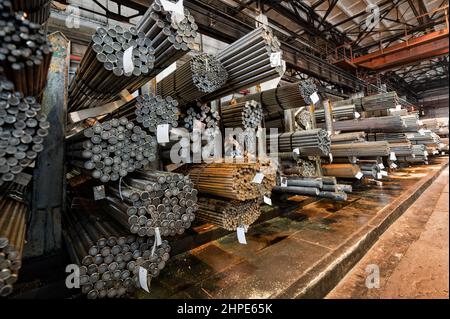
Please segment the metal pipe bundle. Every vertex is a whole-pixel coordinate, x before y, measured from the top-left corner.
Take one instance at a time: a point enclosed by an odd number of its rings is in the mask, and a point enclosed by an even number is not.
[[[339,178],[356,178],[357,175],[361,173],[360,167],[358,165],[354,164],[326,164],[322,165],[323,174],[326,176],[331,176]]]
[[[296,176],[288,176],[287,179],[287,190],[286,187],[278,187],[276,191],[283,193],[293,193],[299,195],[306,195],[315,196],[321,198],[326,198],[335,200],[339,201],[343,201],[347,200],[347,192],[352,192],[352,188],[351,185],[337,184],[336,179],[322,178],[308,178]]]
[[[245,129],[254,129],[260,126],[263,119],[263,112],[261,106],[258,102],[254,101],[246,101],[238,104],[222,107],[222,117],[221,117],[224,128],[235,128],[242,127]]]
[[[333,107],[332,112],[333,118],[337,120],[346,119],[354,119],[355,117],[356,108],[355,105],[345,105],[343,106]],[[320,109],[315,111],[315,115],[317,123],[318,122],[325,122],[325,111],[324,109]]]
[[[397,161],[400,163],[419,163],[428,164],[428,153],[427,148],[425,145],[419,144],[417,145],[413,145],[412,148],[412,153],[414,153],[410,156],[401,156],[397,157]]]
[[[332,103],[336,106],[340,106],[345,105],[354,104],[358,110],[366,111],[370,112],[371,111],[383,110],[395,108],[399,103],[399,99],[397,94],[394,90],[393,92],[389,92],[358,98],[339,101]]]
[[[2,1],[0,4],[0,11],[2,15],[0,22],[0,74],[5,74],[8,80],[13,82],[16,90],[26,96],[40,97],[46,85],[48,71],[52,55],[52,50],[45,33],[40,29],[40,25],[29,21],[23,18],[23,14],[14,14],[11,10],[11,1]]]
[[[158,227],[162,236],[174,236],[178,234],[183,234],[186,229],[190,228],[192,221],[196,218],[194,213],[198,210],[197,199],[197,192],[188,176],[184,176],[180,174],[158,171],[139,171],[124,180],[120,186],[116,185],[108,185],[108,193],[113,195],[108,197],[105,203],[114,218],[120,222],[124,227],[129,228],[132,234],[136,234],[140,236],[155,236],[155,227]]]
[[[331,144],[331,152],[333,155],[333,157],[365,157],[390,156],[390,150],[389,143],[385,141],[381,141],[377,142],[368,142],[358,143],[336,144]]]
[[[413,115],[403,116],[401,117],[405,124],[404,132],[416,132],[418,131],[420,126],[419,123],[419,116],[417,114]]]
[[[408,142],[410,141],[405,133],[376,133],[372,134],[367,134],[368,141],[387,141],[391,143],[397,143]]]
[[[280,42],[273,34],[270,28],[264,26],[256,29],[230,45],[224,50],[215,56],[222,63],[228,74],[228,80],[223,87],[208,95],[201,99],[204,101],[208,101],[248,88],[257,84],[265,82],[283,75],[285,67],[281,58]],[[279,61],[275,62],[273,58],[279,56]]]
[[[155,64],[155,49],[153,48],[151,40],[147,38],[143,32],[138,32],[136,28],[132,27],[127,30],[118,25],[114,27],[106,29],[102,27],[98,27],[82,60],[76,75],[69,88],[69,111],[74,111],[95,106],[99,106],[116,100],[118,95],[124,90],[134,91],[134,87],[139,87],[148,82]],[[128,60],[128,53],[128,49],[132,50]]]
[[[182,20],[178,22],[174,14],[165,10],[159,0],[155,0],[151,5],[140,21],[137,25],[138,31],[151,41],[155,50],[155,59],[153,72],[148,76],[151,78],[178,60],[188,51],[194,49],[195,39],[197,35],[198,26],[195,22],[194,18],[186,8],[184,11],[184,16]],[[138,87],[133,88],[137,89]]]
[[[332,145],[340,144],[344,144],[356,142],[358,143],[367,141],[366,140],[366,133],[364,132],[353,132],[351,133],[347,133],[337,134],[330,136]]]
[[[22,11],[27,14],[26,18],[33,23],[42,24],[47,21],[50,15],[50,10],[51,0],[13,0],[12,3],[14,12]]]
[[[177,127],[179,118],[178,111],[178,101],[169,96],[164,98],[158,95],[154,95],[150,93],[139,96],[121,107],[117,110],[113,112],[102,120],[108,120],[112,118],[118,118],[125,117],[130,121],[134,121],[147,130],[152,133],[156,133],[158,125],[168,124],[173,128]]]
[[[63,234],[69,254],[73,262],[80,266],[80,278],[81,292],[87,295],[87,299],[116,298],[125,297],[140,287],[139,280],[139,267],[146,268],[150,277],[157,277],[166,264],[170,257],[169,253],[171,249],[167,241],[163,241],[160,246],[154,246],[154,239],[150,238],[146,239],[132,235],[126,235],[126,231],[106,214],[90,208],[89,204],[82,204],[78,207],[73,207],[69,213],[63,215]]]
[[[330,152],[331,142],[327,132],[322,129],[315,129],[313,130],[298,131],[293,133],[286,133],[275,135],[271,135],[267,137],[267,143],[278,143],[279,152],[290,152],[298,148],[301,156],[327,156]]]
[[[218,125],[220,119],[220,115],[218,111],[213,110],[211,107],[206,104],[201,104],[199,101],[196,105],[192,105],[187,109],[185,114],[182,117],[182,122],[184,127],[190,131],[194,130],[194,121],[196,120],[204,124],[206,129],[215,129]]]
[[[204,197],[200,197],[198,202],[199,208],[197,212],[198,218],[203,221],[225,229],[230,231],[234,231],[239,227],[244,225],[248,226],[254,223],[259,218],[261,214],[259,201],[257,199],[242,201],[235,200],[231,201],[223,199],[215,199]]]
[[[41,112],[41,106],[34,97],[29,97],[23,98],[22,94],[18,92],[12,93],[14,88],[12,82],[0,80],[0,186],[5,182],[14,180],[15,176],[32,163],[44,148],[43,144],[44,138],[48,135],[49,123]]]
[[[189,175],[197,190],[202,194],[216,195],[221,197],[243,201],[259,198],[270,193],[273,187],[276,183],[276,173],[273,167],[261,163],[249,164],[241,164],[213,163],[211,164],[195,165],[189,169]],[[260,171],[264,173],[264,177],[261,184],[251,182]]]
[[[166,77],[158,83],[157,90],[158,94],[162,96],[171,96],[177,99],[183,105],[196,101],[202,97],[217,90],[225,84],[228,78],[227,72],[220,62],[214,56],[207,54],[200,54],[193,57],[178,69]]]
[[[408,139],[414,144],[416,145],[421,144],[427,146],[434,147],[438,147],[441,141],[439,136],[436,134],[430,131],[422,131],[418,133],[413,133],[407,134]]]
[[[358,164],[364,176],[371,178],[378,179],[380,172],[381,174],[381,169],[378,161],[376,160],[365,160],[363,161],[359,161]]]
[[[389,142],[389,147],[391,152],[393,152],[397,155],[395,156],[412,156],[413,152],[412,145],[412,143],[408,141],[409,142],[393,143]]]
[[[14,199],[7,193],[12,192],[21,193],[24,187],[17,187],[18,185],[6,188],[2,188],[0,194],[0,297],[4,297],[10,295],[13,290],[13,285],[18,281],[18,273],[22,264],[22,255],[25,242],[26,233],[27,207],[25,204]]]
[[[406,127],[404,122],[400,116],[389,116],[385,117],[379,117],[365,118],[357,120],[352,120],[338,121],[333,123],[335,131],[348,132],[363,131],[369,133],[380,133],[403,132]]]
[[[139,127],[130,122],[125,118],[120,118],[98,123],[91,127],[84,130],[69,138],[66,142],[67,148],[66,154],[70,164],[104,183],[111,181],[117,181],[122,177],[126,176],[137,169],[141,169],[156,159],[156,149],[157,145],[156,138],[148,134]]]

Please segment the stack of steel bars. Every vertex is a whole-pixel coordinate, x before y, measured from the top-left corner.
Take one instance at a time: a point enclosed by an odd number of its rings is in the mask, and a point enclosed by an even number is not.
[[[0,76],[4,74],[9,81],[13,82],[16,90],[20,92],[25,96],[40,97],[45,87],[47,79],[47,75],[52,55],[52,50],[45,33],[40,29],[40,24],[32,23],[25,19],[22,14],[14,14],[11,10],[11,1],[2,1],[0,4],[0,11],[2,15],[0,22]]]
[[[133,87],[139,87],[148,82],[155,63],[155,52],[150,39],[146,38],[144,32],[138,32],[136,28],[132,27],[127,30],[118,25],[107,29],[100,27],[97,29],[85,54],[76,75],[69,88],[69,111],[74,111],[104,104],[114,101],[121,92],[126,89],[133,92]]]
[[[366,133],[364,132],[354,132],[350,133],[345,133],[333,135],[331,137],[331,143],[334,145],[341,144],[345,144],[357,142],[358,143],[367,141],[366,140]]]
[[[337,120],[348,119],[354,119],[355,117],[356,108],[355,105],[343,105],[345,106],[333,107],[332,112],[333,118]],[[315,115],[317,123],[318,122],[325,122],[325,113],[323,109],[320,109],[315,111]]]
[[[333,155],[333,157],[365,157],[390,156],[390,150],[389,143],[385,141],[381,141],[377,142],[366,142],[358,143],[336,144],[331,144],[331,152]]]
[[[50,13],[51,0],[12,0],[13,10],[16,12],[21,11],[26,13],[26,18],[33,23],[42,24],[48,20]]]
[[[381,179],[382,177],[381,173],[382,171],[379,161],[375,160],[361,160],[357,162],[359,166],[361,170],[361,171],[364,175],[366,177],[377,179]]]
[[[178,234],[183,234],[186,229],[190,228],[192,222],[195,218],[195,213],[197,210],[197,190],[193,188],[193,185],[189,177],[179,174],[159,171],[139,171],[124,179],[119,185],[109,184],[107,192],[108,194],[107,199],[104,203],[106,208],[110,211],[111,215],[125,227],[130,229],[131,233],[141,236],[155,236],[155,228],[158,227],[162,236],[174,236]]]
[[[285,66],[281,58],[280,41],[276,38],[268,27],[260,27],[230,45],[216,56],[225,68],[228,74],[228,80],[223,87],[208,95],[202,98],[203,101],[210,101],[258,84],[265,82],[283,75]]]
[[[415,132],[419,131],[419,116],[416,114],[412,115],[404,116],[401,117],[405,124],[404,132]]]
[[[418,164],[416,163],[424,164],[428,164],[428,156],[429,154],[425,145],[419,144],[417,145],[412,145],[412,155],[410,156],[398,156],[396,160],[400,163],[407,163]]]
[[[0,297],[4,297],[10,295],[13,290],[13,285],[18,281],[18,273],[22,264],[22,255],[26,234],[27,206],[22,202],[17,200],[23,198],[24,187],[16,184],[8,184],[0,188]]]
[[[337,107],[338,106],[353,104],[356,106],[357,110],[364,111],[370,111],[383,110],[395,108],[399,103],[399,99],[397,93],[393,91],[394,92],[383,93],[369,96],[365,97],[346,100],[334,102],[333,105]]]
[[[349,163],[350,164],[326,164],[322,165],[322,168],[324,176],[333,176],[339,178],[348,178],[352,179],[357,177],[360,174],[362,174],[360,168],[357,164],[353,164]]]
[[[262,197],[271,193],[272,187],[276,185],[275,171],[272,166],[268,166],[262,163],[246,164],[211,163],[213,164],[197,164],[191,167],[188,172],[191,179],[199,193],[213,195],[235,200],[244,201]],[[255,176],[261,172],[265,175],[261,183],[253,183]]]
[[[338,201],[343,201],[347,200],[347,193],[352,193],[352,186],[345,184],[338,184],[335,177],[306,178],[301,176],[287,176],[287,186],[276,186],[272,191],[279,193],[289,193],[299,195],[315,196],[316,197],[332,199]]]
[[[209,93],[211,93],[222,87],[228,79],[228,75],[225,69],[219,61],[214,56],[207,54],[201,54],[193,57],[178,69],[169,75],[165,77],[162,81],[158,83],[157,90],[158,94],[165,96],[171,96],[177,99],[183,105],[196,101]]]
[[[149,276],[156,277],[165,266],[170,257],[169,253],[171,249],[167,241],[162,241],[161,246],[156,246],[154,240],[130,235],[121,226],[108,216],[107,212],[100,211],[90,201],[74,197],[69,213],[63,215],[63,234],[69,254],[73,262],[80,266],[80,278],[81,290],[89,299],[106,298],[120,298],[131,294],[140,287],[139,278],[139,270],[142,266],[147,270]]]
[[[406,133],[377,133],[373,134],[368,134],[367,137],[368,141],[386,141],[395,143],[408,142],[410,141],[407,136]]]
[[[221,116],[222,122],[224,128],[235,128],[242,127],[245,129],[251,128],[250,129],[258,128],[260,126],[263,119],[263,112],[261,106],[258,102],[254,101],[247,101],[242,103],[232,104],[228,106],[222,107],[222,112]]]
[[[234,231],[239,227],[243,225],[251,225],[258,219],[261,213],[259,200],[255,199],[243,201],[219,199],[215,198],[200,197],[198,202],[199,208],[197,212],[198,218],[203,221],[225,229],[230,231]]]
[[[156,151],[157,143],[155,137],[149,135],[138,126],[136,126],[125,118],[120,118],[98,123],[66,139],[66,154],[71,165],[76,167],[81,171],[104,183],[111,181],[116,181],[132,172],[145,166],[156,159]]]
[[[177,127],[179,118],[178,109],[178,101],[169,96],[164,98],[158,95],[154,95],[150,93],[139,96],[124,105],[104,118],[102,121],[111,119],[112,118],[118,118],[125,117],[130,121],[134,121],[139,125],[152,133],[156,133],[158,125],[168,124],[172,127]]]
[[[211,106],[197,102],[189,107],[181,117],[182,118],[181,123],[182,126],[190,131],[194,130],[194,122],[198,121],[205,125],[205,129],[215,129],[218,125],[220,119],[220,115],[218,111],[213,109]]]
[[[164,10],[163,6],[159,0],[155,0],[151,5],[140,21],[137,26],[138,31],[144,34],[151,42],[155,50],[155,57],[154,70],[149,76],[150,78],[163,70],[181,58],[186,52],[195,48],[195,40],[198,28],[194,18],[186,8],[184,11],[184,16],[178,20],[176,14]],[[136,90],[138,87],[134,87]]]
[[[267,137],[267,143],[271,143],[273,145],[278,145],[280,152],[290,152],[296,149],[299,150],[300,155],[305,156],[328,156],[330,152],[331,142],[327,132],[322,129],[316,129],[312,130],[299,131],[291,133],[286,133],[275,135],[271,135]]]
[[[377,117],[367,118],[356,120],[352,120],[338,121],[333,124],[335,131],[348,132],[360,131],[364,131],[368,133],[399,132],[403,132],[406,127],[404,122],[400,116],[388,116],[386,117]]]
[[[0,79],[0,185],[6,182],[12,181],[24,168],[30,165],[44,148],[43,144],[44,138],[48,135],[49,123],[41,112],[41,106],[34,97],[28,97],[24,98],[20,92],[13,93],[14,87],[12,82],[6,81]]]

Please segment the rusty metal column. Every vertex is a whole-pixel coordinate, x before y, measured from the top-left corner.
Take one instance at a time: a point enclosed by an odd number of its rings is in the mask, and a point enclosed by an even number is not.
[[[47,86],[44,92],[42,106],[43,111],[47,116],[51,125],[44,150],[39,156],[36,165],[33,182],[32,211],[28,236],[28,242],[25,252],[25,257],[35,257],[54,252],[61,248],[62,244],[61,227],[61,215],[64,210],[65,189],[64,142],[66,127],[68,92],[68,73],[70,54],[70,42],[62,32],[55,32],[48,36],[54,50],[50,67]]]

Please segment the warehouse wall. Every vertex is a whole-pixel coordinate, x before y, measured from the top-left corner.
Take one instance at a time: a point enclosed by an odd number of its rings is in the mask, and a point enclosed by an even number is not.
[[[424,118],[438,118],[449,117],[449,87],[445,87],[443,88],[435,89],[423,92],[420,99],[418,104],[421,106],[424,111]]]

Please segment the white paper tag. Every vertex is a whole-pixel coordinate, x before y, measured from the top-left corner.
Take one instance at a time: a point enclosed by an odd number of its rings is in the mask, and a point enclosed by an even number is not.
[[[264,178],[264,174],[262,173],[257,173],[252,181],[252,183],[261,184]]]
[[[390,160],[392,161],[396,161],[397,159],[395,152],[391,152],[390,155]]]
[[[359,119],[361,116],[362,115],[358,112],[355,112],[354,115],[356,119]]]
[[[162,243],[162,241],[159,227],[155,227],[154,232],[155,230],[155,238],[156,246],[160,246]]]
[[[238,242],[241,244],[247,244],[246,238],[245,234],[246,230],[243,226],[237,228],[237,232]]]
[[[157,139],[158,143],[162,144],[167,143],[170,141],[169,134],[169,124],[161,124],[157,126]]]
[[[377,179],[382,179],[383,177],[384,176],[380,173],[377,173]]]
[[[334,161],[332,153],[329,153],[329,157],[330,163],[333,163],[333,159]]]
[[[429,154],[428,151],[424,151],[424,155],[426,158]]]
[[[104,185],[99,185],[101,186],[97,186],[93,187],[94,196],[94,200],[96,201],[101,200],[106,198],[105,189]]]
[[[281,187],[286,187],[288,186],[288,182],[286,177],[281,177]]]
[[[271,198],[270,198],[266,196],[264,196],[264,203],[268,205],[272,206],[272,202]]]
[[[292,151],[298,155],[300,155],[300,149],[298,148],[296,148]]]
[[[380,169],[384,169],[385,167],[383,163],[379,163],[381,164],[378,164],[378,166]]]
[[[425,131],[422,129],[421,129],[418,131],[420,135],[425,136]]]
[[[435,150],[433,151],[433,155],[435,155],[439,154],[439,151]]]
[[[421,126],[423,125],[423,121],[419,120],[418,121],[418,125]]]
[[[184,19],[184,11],[183,0],[180,0],[176,3],[166,0],[161,0],[161,4],[163,7],[165,11],[169,11],[175,13],[173,14],[172,15],[172,19],[179,23],[180,22]]]
[[[282,65],[281,52],[275,52],[277,53],[272,53],[270,57],[271,67],[277,67]]]
[[[396,105],[396,110],[399,111],[401,110],[402,106],[400,105]]]
[[[388,172],[383,170],[380,172],[382,176],[387,177],[388,177]]]
[[[364,174],[362,172],[358,172],[355,176],[356,178],[360,180],[361,179],[363,178]]]
[[[140,266],[139,269],[139,282],[142,289],[149,293],[150,292],[148,286],[148,272],[145,268]]]
[[[445,152],[441,152],[441,155],[444,156],[445,154]]]
[[[398,167],[395,163],[391,163],[390,167],[393,169],[396,169]]]
[[[134,70],[133,53],[134,47],[130,46],[127,50],[125,50],[123,57],[123,63],[124,73],[127,74],[132,73]]]
[[[317,92],[314,92],[310,97],[311,100],[313,104],[317,104],[318,103],[320,99]]]

